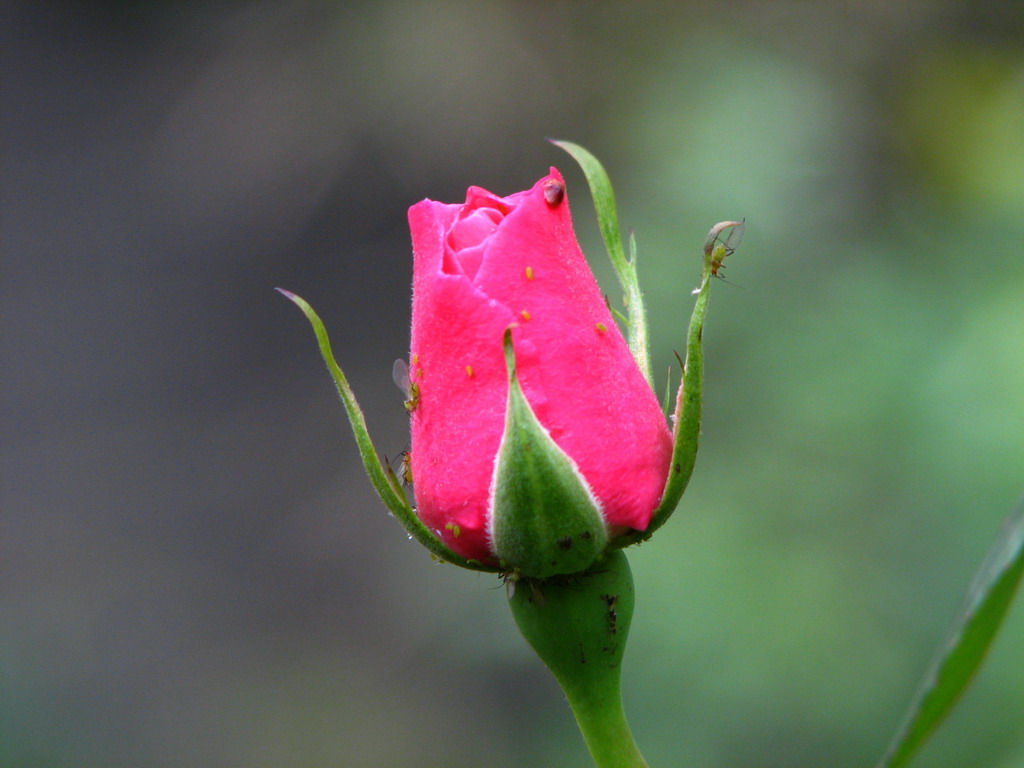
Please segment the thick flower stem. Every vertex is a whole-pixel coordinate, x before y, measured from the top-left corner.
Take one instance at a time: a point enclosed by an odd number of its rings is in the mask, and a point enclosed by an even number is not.
[[[597,768],[649,768],[634,740],[623,710],[617,674],[614,682],[610,681],[606,690],[597,690],[577,691],[565,690],[579,727]]]
[[[588,748],[597,768],[648,768],[634,740],[623,712],[620,690],[621,664],[633,611],[634,595],[631,573],[625,555],[620,551],[613,551],[583,574],[540,581],[518,581],[510,596],[510,606],[518,626],[530,644],[553,673],[566,694]]]

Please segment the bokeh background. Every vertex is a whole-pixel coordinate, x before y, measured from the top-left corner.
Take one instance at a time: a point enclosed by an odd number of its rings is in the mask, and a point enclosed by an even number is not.
[[[498,580],[434,564],[374,499],[305,319],[271,288],[292,288],[320,310],[382,451],[394,457],[407,447],[407,419],[389,369],[407,351],[411,258],[404,211],[422,197],[458,202],[472,183],[505,195],[529,186],[555,163],[566,173],[579,236],[605,287],[616,296],[581,172],[544,137],[573,139],[602,158],[616,185],[623,226],[636,229],[659,372],[682,346],[705,232],[717,220],[746,216],[747,237],[714,290],[707,330],[707,412],[697,473],[675,519],[631,557],[640,595],[624,679],[628,713],[651,765],[695,768],[869,766],[880,756],[989,543],[1024,486],[1024,5],[950,2],[289,2],[5,3],[2,21],[2,536],[0,540],[0,764],[11,768],[581,766],[590,765],[563,696],[514,630]],[[1018,604],[977,682],[917,766],[1024,766],[1024,612]]]

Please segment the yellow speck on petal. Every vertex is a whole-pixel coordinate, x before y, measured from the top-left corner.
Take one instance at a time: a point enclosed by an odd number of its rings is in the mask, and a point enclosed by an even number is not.
[[[474,372],[472,366],[468,365],[464,367],[467,375],[467,377],[472,378],[474,374]]]
[[[533,268],[530,266],[526,266],[525,273],[527,280],[533,280],[534,273],[533,272]]]
[[[607,331],[607,327],[602,323],[596,323],[595,327],[598,333],[604,333]]]
[[[522,316],[523,320],[527,320],[527,321],[531,319],[531,315],[528,311],[524,310],[521,313],[521,318]]]
[[[461,533],[461,529],[459,525],[455,523],[450,522],[446,524],[445,529],[451,531],[453,535],[453,537],[458,538]]]
[[[413,355],[411,361],[413,365],[417,365],[419,362],[419,358],[418,354],[414,354],[416,355]]]

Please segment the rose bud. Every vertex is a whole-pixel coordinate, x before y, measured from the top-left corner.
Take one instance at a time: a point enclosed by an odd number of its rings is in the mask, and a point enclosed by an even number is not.
[[[409,209],[414,251],[412,350],[409,362],[397,361],[392,375],[405,393],[412,424],[412,452],[403,452],[400,477],[375,448],[356,397],[333,355],[325,326],[313,308],[300,296],[278,288],[306,314],[346,411],[368,477],[388,510],[436,559],[481,572],[503,572],[513,585],[521,577],[535,580],[604,568],[621,548],[648,539],[673,513],[692,475],[698,450],[703,396],[702,336],[711,282],[742,235],[743,221],[726,221],[713,226],[705,242],[703,271],[687,334],[685,354],[669,432],[653,394],[645,308],[637,274],[635,240],[629,237],[629,257],[623,249],[610,179],[598,160],[578,144],[554,141],[580,164],[592,193],[600,231],[623,292],[628,343],[623,338],[574,238],[562,176],[554,169],[530,190],[502,198],[473,186],[463,206],[424,201]],[[405,492],[412,483],[418,507],[411,506]]]
[[[418,518],[460,556],[534,578],[581,571],[591,565],[611,538],[630,530],[645,531],[664,491],[674,444],[661,408],[620,331],[575,239],[562,175],[554,169],[529,190],[503,198],[472,186],[463,205],[423,201],[409,209],[414,255],[413,313],[409,379],[416,398],[410,401],[411,433],[410,466]]]

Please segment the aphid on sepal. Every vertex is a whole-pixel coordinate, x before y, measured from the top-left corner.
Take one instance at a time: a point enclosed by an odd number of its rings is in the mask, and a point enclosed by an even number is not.
[[[742,240],[745,229],[745,218],[739,222],[733,221],[720,222],[712,227],[705,242],[704,249],[705,258],[710,265],[711,275],[720,278],[719,270],[723,268],[724,259],[734,253]],[[730,227],[732,230],[725,240],[721,240],[721,233]]]
[[[411,381],[409,366],[404,359],[399,358],[394,361],[392,375],[395,383],[406,397],[404,404],[405,409],[411,413],[416,409],[419,401],[419,387],[417,383]]]
[[[385,454],[384,458],[385,470],[390,477],[401,482],[402,487],[411,487],[412,481],[410,454],[408,450],[403,450],[399,455],[400,459],[397,463]]]

